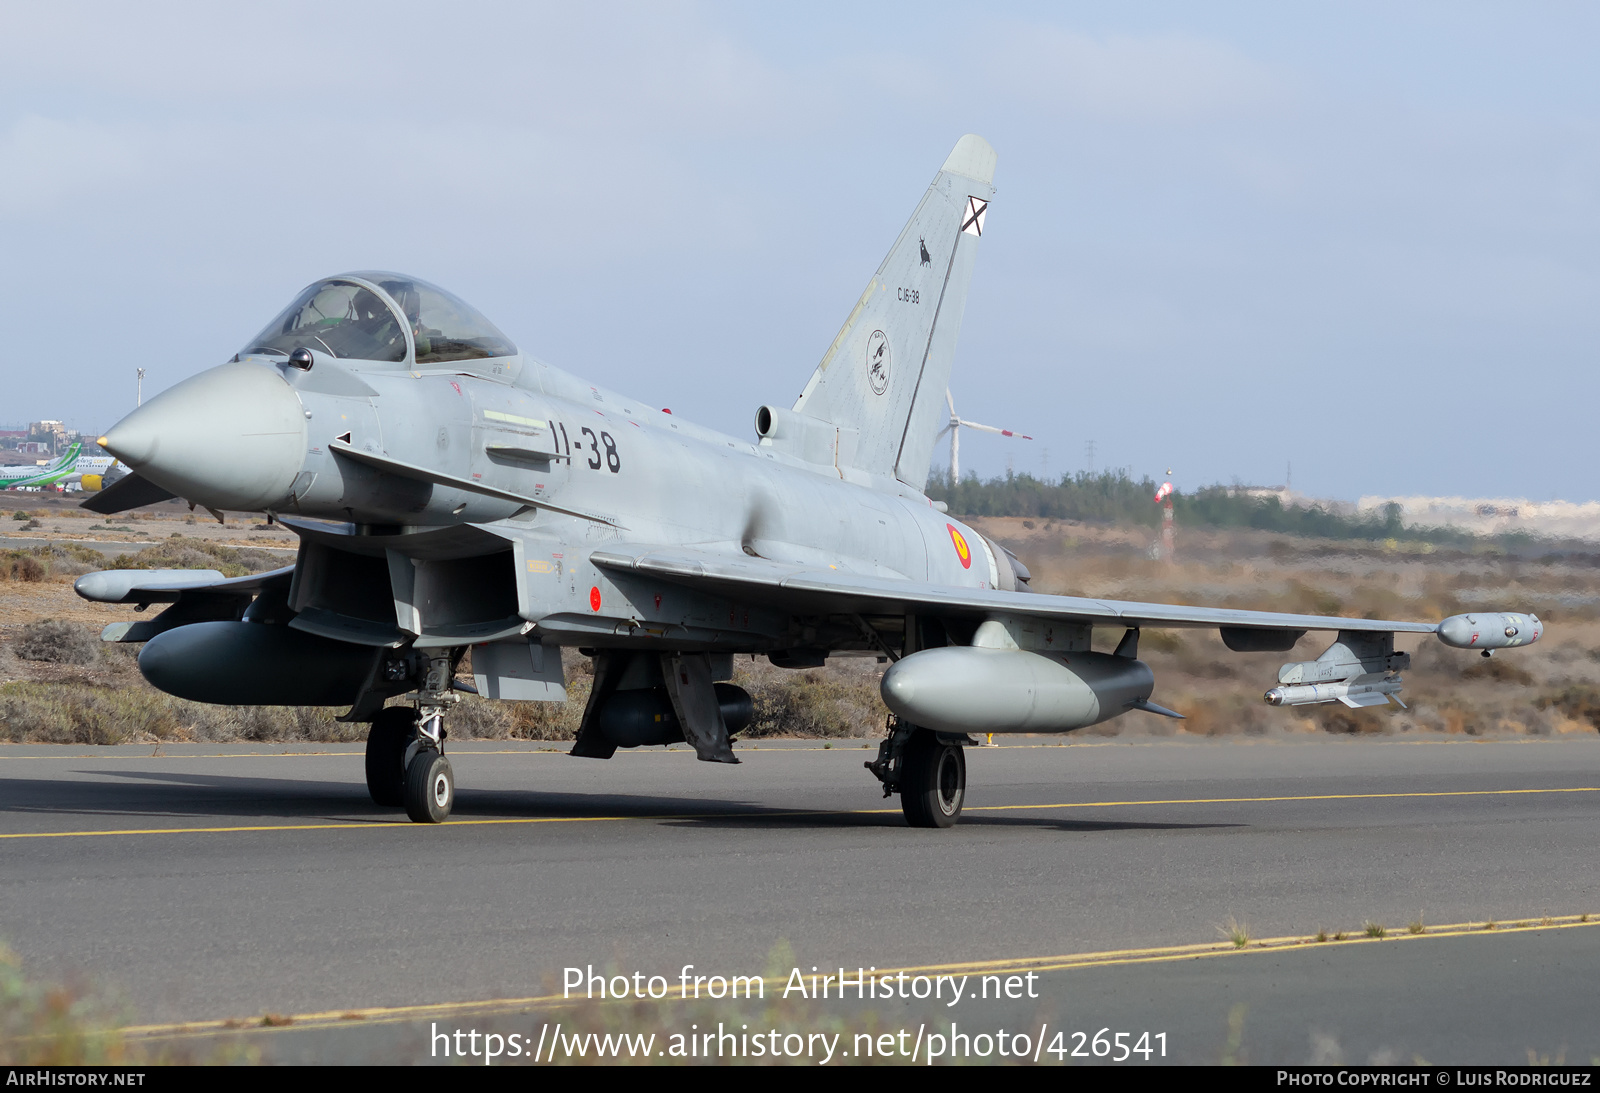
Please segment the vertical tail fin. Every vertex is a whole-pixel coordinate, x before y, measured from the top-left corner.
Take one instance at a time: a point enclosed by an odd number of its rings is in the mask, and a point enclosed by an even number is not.
[[[961,137],[794,405],[794,411],[839,427],[841,462],[850,446],[846,438],[854,433],[854,456],[847,462],[872,474],[893,475],[919,490],[925,485],[936,432],[946,418],[942,408],[975,257],[993,187],[996,152],[978,135]]]

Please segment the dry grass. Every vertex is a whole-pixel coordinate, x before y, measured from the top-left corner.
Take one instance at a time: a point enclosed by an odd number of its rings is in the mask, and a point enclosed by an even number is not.
[[[1540,645],[1486,659],[1423,639],[1401,639],[1414,653],[1404,696],[1410,707],[1352,711],[1337,705],[1274,710],[1259,699],[1285,661],[1315,658],[1328,636],[1309,635],[1290,653],[1239,654],[1226,650],[1215,630],[1146,631],[1140,653],[1157,675],[1155,700],[1188,715],[1181,723],[1137,712],[1084,731],[1093,736],[1215,736],[1324,733],[1361,737],[1421,732],[1478,736],[1592,733],[1600,729],[1600,554],[1541,559],[1297,540],[1265,533],[1179,530],[1180,565],[1170,567],[1147,558],[1148,531],[1031,520],[984,519],[973,522],[1025,558],[1039,591],[1213,605],[1433,620],[1469,607],[1537,609],[1551,631]],[[23,515],[43,519],[50,545],[0,552],[0,740],[85,743],[148,740],[352,740],[365,729],[335,722],[342,709],[231,709],[184,702],[149,689],[134,667],[135,648],[86,641],[109,622],[144,618],[130,607],[87,603],[70,591],[75,576],[106,564],[103,555],[60,537],[83,534],[84,513],[49,507]],[[869,659],[837,658],[824,669],[789,671],[741,657],[734,680],[753,694],[756,718],[744,736],[870,737],[881,734],[886,715],[877,691],[884,666]],[[198,566],[235,574],[282,566],[290,556],[251,548],[252,537],[281,534],[281,529],[232,521],[224,527],[172,507],[117,519],[158,542],[115,561],[117,566]],[[562,705],[464,700],[451,719],[456,738],[553,740],[573,737],[591,684],[588,660],[567,652],[569,702]],[[74,625],[93,654],[34,661],[38,622]],[[1096,633],[1096,647],[1110,651],[1121,633],[1108,629]],[[58,629],[56,641],[75,644]]]
[[[1149,531],[1038,520],[983,518],[972,523],[1019,554],[1034,573],[1033,587],[1040,592],[1228,607],[1429,620],[1472,609],[1532,610],[1550,626],[1545,639],[1532,648],[1503,651],[1491,659],[1444,646],[1431,638],[1402,636],[1398,646],[1414,653],[1403,696],[1409,708],[1346,709],[1338,704],[1275,710],[1260,700],[1283,662],[1316,658],[1332,635],[1308,634],[1290,653],[1235,653],[1226,649],[1215,630],[1150,631],[1141,636],[1141,654],[1157,675],[1154,700],[1189,715],[1183,723],[1135,713],[1089,731],[1105,735],[1249,735],[1320,732],[1356,736],[1420,732],[1492,736],[1585,733],[1600,730],[1600,547],[1595,552],[1526,557],[1431,548],[1424,544],[1378,544],[1308,540],[1261,532],[1179,528],[1179,564],[1171,566],[1148,558]],[[1121,635],[1111,630],[1096,633],[1096,648],[1111,649]]]
[[[259,1051],[248,1046],[228,1045],[215,1049],[209,1056],[196,1057],[185,1047],[164,1047],[128,1041],[121,1032],[129,1012],[104,992],[86,983],[43,983],[28,977],[12,950],[0,944],[0,1066],[27,1067],[60,1066],[116,1066],[197,1063],[246,1063],[258,1061]]]
[[[136,670],[137,646],[100,644],[87,625],[54,620],[25,627],[23,640],[0,645],[0,741],[75,744],[256,741],[261,742],[359,741],[365,738],[366,725],[338,722],[342,707],[231,707],[190,702],[154,690]],[[877,690],[882,668],[871,660],[850,662],[823,671],[791,672],[747,659],[737,662],[735,680],[753,696],[757,717],[742,736],[862,737],[881,733],[886,715]],[[591,661],[570,650],[565,653],[568,699],[566,703],[496,702],[465,695],[449,717],[453,739],[570,740],[575,736],[592,683]],[[28,634],[48,634],[48,649],[37,639],[28,645]],[[52,660],[36,656],[40,651],[50,652]]]

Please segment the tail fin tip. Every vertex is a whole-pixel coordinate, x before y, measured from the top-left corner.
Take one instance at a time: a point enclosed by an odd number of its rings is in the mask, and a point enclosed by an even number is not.
[[[968,134],[961,137],[942,167],[943,171],[968,177],[992,186],[998,154],[984,138],[975,134]]]

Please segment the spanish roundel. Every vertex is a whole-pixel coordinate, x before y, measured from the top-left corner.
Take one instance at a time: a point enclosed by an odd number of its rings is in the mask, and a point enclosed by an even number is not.
[[[947,528],[960,561],[964,569],[970,569],[972,558],[971,551],[966,541],[958,529],[952,524],[947,524]]]

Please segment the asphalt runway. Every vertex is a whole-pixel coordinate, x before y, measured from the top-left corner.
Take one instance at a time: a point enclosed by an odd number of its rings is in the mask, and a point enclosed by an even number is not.
[[[1600,935],[1578,916],[1600,914],[1592,857],[1600,805],[1600,739],[1366,741],[1307,738],[1247,741],[1018,741],[1015,746],[969,750],[968,813],[953,831],[911,831],[860,765],[873,753],[859,743],[743,745],[738,768],[699,763],[683,748],[584,761],[528,744],[469,743],[452,748],[459,798],[451,824],[422,827],[367,802],[358,748],[245,745],[91,748],[0,747],[0,934],[39,977],[84,976],[124,997],[149,1035],[205,1052],[246,1034],[267,1060],[429,1061],[428,1036],[442,1026],[534,1033],[567,1013],[574,1027],[660,1029],[735,1018],[841,1032],[974,1021],[972,1028],[1167,1032],[1167,1060],[1525,1062],[1532,1058],[1586,1062],[1600,1053],[1592,1019]],[[1033,997],[961,1001],[790,999],[722,1008],[706,1000],[580,1006],[560,998],[564,967],[591,967],[679,985],[681,973],[761,976],[862,966],[1001,980],[1033,971]],[[258,1024],[267,1013],[295,1019],[289,1027],[221,1034],[223,1022]],[[1391,936],[1366,940],[1368,922]]]

